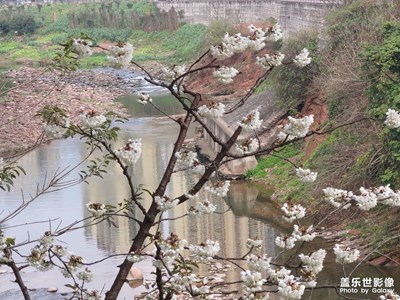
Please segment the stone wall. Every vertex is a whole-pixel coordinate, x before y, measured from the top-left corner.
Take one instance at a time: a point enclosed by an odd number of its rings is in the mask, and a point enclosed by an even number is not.
[[[258,20],[265,20],[272,17],[278,21],[284,30],[286,37],[290,35],[304,29],[314,28],[319,29],[324,27],[324,14],[335,4],[332,4],[333,0],[303,0],[299,1],[291,0],[157,0],[154,1],[159,8],[165,10],[170,10],[173,6],[176,11],[183,11],[183,21],[190,23],[194,23],[209,24],[212,20],[225,19],[231,20],[233,23],[244,22],[254,22]]]

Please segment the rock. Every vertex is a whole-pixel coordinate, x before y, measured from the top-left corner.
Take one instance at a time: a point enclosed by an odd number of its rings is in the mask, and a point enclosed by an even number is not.
[[[134,267],[132,267],[129,272],[128,276],[127,277],[128,284],[131,288],[135,288],[141,286],[143,283],[143,272],[141,269]]]
[[[47,290],[48,292],[53,293],[57,292],[59,290],[57,288],[53,287],[49,287]]]

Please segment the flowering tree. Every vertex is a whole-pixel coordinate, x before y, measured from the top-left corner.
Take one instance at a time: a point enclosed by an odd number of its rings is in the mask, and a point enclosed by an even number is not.
[[[248,251],[235,259],[219,256],[220,245],[218,241],[207,240],[198,245],[189,243],[172,232],[169,236],[163,236],[159,228],[167,219],[163,217],[165,212],[193,199],[202,188],[220,197],[226,197],[231,181],[219,181],[213,184],[209,182],[222,165],[230,161],[254,155],[272,155],[273,151],[296,141],[327,132],[309,130],[314,120],[312,115],[289,118],[271,146],[262,145],[258,135],[262,121],[258,110],[251,111],[238,122],[233,134],[225,141],[220,140],[204,122],[205,118],[215,119],[231,113],[246,102],[256,89],[269,75],[273,69],[281,65],[293,63],[301,68],[312,62],[307,49],[303,49],[297,56],[289,58],[277,51],[270,51],[264,55],[256,58],[255,67],[262,68],[263,73],[250,90],[228,110],[223,103],[210,102],[204,103],[203,95],[187,87],[186,82],[203,70],[212,70],[215,78],[222,83],[232,83],[239,71],[232,66],[224,66],[224,60],[244,51],[259,51],[265,47],[267,42],[275,42],[283,38],[279,25],[264,29],[250,25],[248,36],[237,34],[224,36],[220,45],[212,47],[189,67],[176,65],[163,70],[164,78],[156,78],[144,69],[148,82],[167,89],[181,105],[186,113],[183,117],[166,116],[180,126],[168,164],[155,191],[145,190],[136,180],[132,169],[141,156],[141,139],[128,140],[123,148],[115,149],[114,144],[118,136],[118,123],[125,120],[114,113],[103,115],[93,110],[84,113],[74,122],[59,107],[45,107],[41,114],[44,124],[44,130],[49,137],[56,138],[78,135],[88,144],[88,158],[97,150],[101,150],[101,158],[91,161],[76,180],[64,181],[71,170],[60,171],[44,184],[31,199],[0,220],[0,224],[11,220],[21,211],[28,208],[29,204],[48,191],[55,188],[66,188],[102,174],[110,163],[116,163],[123,174],[130,193],[129,198],[120,202],[118,208],[102,203],[89,202],[87,206],[91,216],[64,227],[45,232],[40,238],[26,242],[32,245],[31,252],[24,254],[27,265],[45,271],[51,268],[58,268],[66,278],[72,281],[76,299],[101,299],[103,295],[98,290],[88,290],[84,285],[94,277],[84,257],[67,253],[64,246],[56,243],[55,239],[70,231],[108,221],[112,225],[114,218],[127,218],[138,224],[139,229],[134,237],[128,253],[121,254],[124,259],[109,291],[105,292],[105,299],[116,299],[132,266],[143,259],[151,256],[155,270],[155,281],[149,284],[145,299],[175,299],[180,296],[192,298],[206,299],[231,294],[240,299],[268,299],[270,293],[277,293],[281,299],[301,299],[306,289],[338,287],[318,285],[318,275],[322,269],[327,250],[323,248],[308,254],[301,253],[304,243],[311,241],[317,236],[319,227],[330,215],[354,205],[366,211],[378,205],[400,206],[400,192],[392,190],[389,186],[367,188],[361,187],[359,193],[328,187],[323,190],[325,200],[332,204],[333,210],[321,220],[311,225],[303,221],[308,212],[302,205],[289,202],[282,204],[283,219],[293,224],[293,233],[276,237],[276,245],[283,250],[274,258],[263,252],[261,240],[247,240]],[[228,260],[241,269],[241,290],[222,291],[220,285],[209,281],[207,275],[201,275],[197,272],[199,265],[209,263],[215,260]],[[197,121],[221,149],[210,163],[202,163],[195,152],[186,150],[183,146],[190,124]],[[0,231],[0,263],[11,268],[25,299],[30,299],[29,292],[13,257],[24,243],[19,243],[17,238],[6,236]],[[63,70],[74,68],[77,58],[92,55],[91,42],[86,37],[64,43],[64,53],[57,56],[56,61]],[[166,195],[172,174],[186,170],[198,175],[195,185],[181,195]],[[117,68],[126,67],[132,62],[134,47],[128,43],[119,43],[109,49],[109,62]],[[4,189],[11,188],[14,178],[23,170],[14,162],[0,160],[0,187]],[[343,266],[359,259],[360,252],[337,243],[333,249],[337,262]],[[206,199],[202,199],[181,217],[200,217],[214,212],[217,206]],[[299,181],[306,183],[316,181],[317,173],[293,164]],[[389,109],[384,124],[396,131],[400,126],[400,115],[397,111]],[[138,100],[141,104],[155,106],[150,95],[141,94]],[[141,201],[143,193],[148,193],[152,199],[150,207],[144,207]],[[380,299],[400,299],[394,292],[389,292]],[[241,132],[248,132],[249,138],[245,141],[237,141]],[[289,250],[292,256],[282,262],[282,254]],[[135,208],[142,213],[143,218],[138,218],[132,213]],[[214,58],[206,64],[203,59],[207,54]]]

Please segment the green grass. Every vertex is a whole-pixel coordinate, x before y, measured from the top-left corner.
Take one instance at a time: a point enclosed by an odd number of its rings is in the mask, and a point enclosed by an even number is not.
[[[0,44],[0,54],[4,53],[8,53],[22,47],[22,45],[20,42],[16,41],[1,41]]]

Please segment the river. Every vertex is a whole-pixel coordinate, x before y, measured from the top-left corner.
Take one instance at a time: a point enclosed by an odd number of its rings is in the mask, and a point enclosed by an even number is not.
[[[177,221],[164,223],[162,231],[165,236],[173,232],[193,243],[200,243],[210,239],[220,241],[222,248],[221,255],[230,257],[241,256],[246,252],[246,242],[248,238],[263,239],[265,252],[274,257],[279,251],[274,244],[275,237],[288,228],[280,217],[280,208],[270,200],[271,190],[255,183],[234,182],[226,199],[222,200],[202,191],[199,198],[207,198],[217,205],[217,211],[226,213],[209,215],[197,218],[184,218]],[[106,203],[115,205],[129,195],[120,170],[112,163],[103,181],[98,178],[90,179],[90,184],[81,184],[45,195],[33,203],[22,213],[5,226],[51,220],[55,221],[8,228],[4,230],[7,235],[15,236],[18,242],[39,237],[45,231],[54,228],[89,216],[85,204],[91,201]],[[128,97],[121,100],[127,106],[132,117],[122,125],[120,145],[129,138],[142,138],[142,156],[135,166],[134,172],[135,184],[143,184],[148,190],[154,190],[168,162],[178,130],[177,125],[148,108],[137,104],[134,99]],[[57,170],[75,165],[85,156],[86,146],[77,137],[56,141],[39,147],[22,158],[21,163],[28,175],[17,178],[12,192],[0,192],[0,211],[4,214],[21,204],[23,194],[26,199],[47,176]],[[132,238],[138,229],[136,224],[120,217],[116,220],[117,228],[103,224],[72,232],[58,239],[60,243],[65,243],[70,251],[85,258],[86,262],[92,262],[116,253],[127,252]],[[43,273],[28,267],[22,271],[28,288],[40,288],[57,287],[61,293],[69,290],[63,285],[69,282],[56,269]],[[121,261],[122,257],[113,257],[91,267],[95,274],[94,281],[88,284],[88,288],[107,290],[117,271],[117,266]],[[174,175],[166,193],[173,197],[186,192],[193,184],[197,177],[188,173],[182,172]],[[359,277],[394,277],[397,287],[400,280],[395,268],[379,268],[363,265],[356,274]],[[18,287],[12,282],[13,276],[3,265],[0,269],[0,300],[23,299],[14,295],[1,293]],[[341,269],[335,264],[329,261],[318,283],[338,284],[342,276]],[[168,113],[180,113],[170,100],[162,96],[155,96],[155,101],[163,104]],[[143,291],[143,287],[132,289],[126,285],[123,289],[119,299],[133,299],[134,295]],[[184,214],[193,203],[186,203],[167,213],[169,217],[176,217]],[[145,278],[149,278],[153,270],[149,260],[145,260],[135,265],[143,270]],[[327,299],[340,299],[333,290],[313,292],[313,299],[318,299],[322,296],[328,296]],[[228,281],[240,280],[237,272],[228,272]],[[320,240],[313,244],[314,249],[327,242]],[[150,199],[144,198],[144,205],[149,206]],[[24,261],[20,258],[16,258],[20,262]],[[77,171],[71,177],[77,176]],[[372,299],[377,298],[377,293]]]

